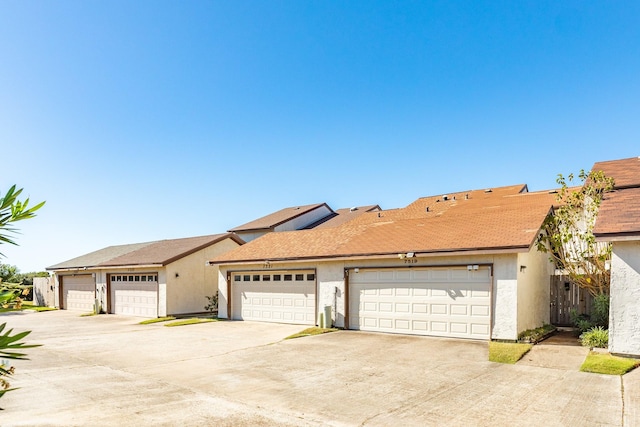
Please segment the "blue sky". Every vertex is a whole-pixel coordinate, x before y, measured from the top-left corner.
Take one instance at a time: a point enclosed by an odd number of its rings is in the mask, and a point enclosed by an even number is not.
[[[596,161],[640,156],[640,2],[505,1],[158,1],[4,1],[0,3],[0,146],[2,150],[1,192],[16,182],[35,201],[48,201],[37,218],[20,224],[19,247],[2,246],[3,262],[16,265],[25,273],[110,245],[218,233],[287,206],[324,202],[335,208],[378,203],[384,208],[402,207],[421,196],[526,182],[532,191],[554,187],[556,174],[589,169]]]

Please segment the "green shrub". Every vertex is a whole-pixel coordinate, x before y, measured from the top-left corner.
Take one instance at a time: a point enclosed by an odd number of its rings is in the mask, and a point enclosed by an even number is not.
[[[583,346],[593,348],[608,348],[608,330],[600,326],[596,326],[580,335],[580,340]]]
[[[579,331],[580,334],[586,332],[594,326],[590,320],[590,316],[586,314],[578,314],[577,309],[572,309],[569,315],[570,321]]]
[[[593,298],[593,303],[591,315],[590,319],[594,326],[600,326],[605,329],[608,329],[609,321],[609,295],[605,294],[600,294]]]
[[[523,342],[533,342],[533,343],[537,342],[545,336],[551,332],[555,331],[556,327],[548,324],[544,324],[543,326],[533,329],[526,330],[520,333],[518,337],[518,341]]]
[[[573,308],[570,312],[570,322],[578,329],[580,333],[584,333],[590,330],[594,327],[598,326],[608,330],[609,318],[609,295],[605,294],[600,294],[594,297],[590,314],[579,313]]]
[[[208,301],[207,305],[203,308],[213,314],[216,314],[218,311],[218,293],[217,291],[214,295],[210,296],[205,296]]]

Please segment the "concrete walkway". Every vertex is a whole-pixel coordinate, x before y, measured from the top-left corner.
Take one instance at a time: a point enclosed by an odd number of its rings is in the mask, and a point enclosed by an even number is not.
[[[580,346],[579,342],[572,332],[568,332],[562,331],[535,345],[518,363],[520,365],[557,369],[579,371],[581,366],[589,352],[589,348]]]

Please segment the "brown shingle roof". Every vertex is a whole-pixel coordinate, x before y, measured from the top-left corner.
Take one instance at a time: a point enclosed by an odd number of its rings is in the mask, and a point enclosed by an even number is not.
[[[606,237],[611,237],[629,235],[640,235],[640,187],[612,191],[606,194],[600,206],[598,215],[594,231],[594,235],[602,240],[606,240]]]
[[[271,229],[277,226],[304,214],[320,207],[325,206],[330,210],[331,210],[326,203],[318,203],[320,204],[315,204],[300,206],[285,208],[283,209],[242,225],[233,228],[227,231],[234,232]]]
[[[604,172],[606,175],[615,179],[615,188],[621,188],[636,187],[640,186],[640,157],[630,158],[610,161],[598,162],[594,164],[592,170],[596,171],[600,170]]]
[[[125,245],[111,246],[46,268],[51,270],[116,266],[155,265],[165,265],[225,239],[230,238],[240,244],[244,243],[239,237],[230,233],[158,241]]]
[[[376,211],[380,210],[379,205],[369,205],[365,206],[361,206],[353,208],[349,208],[337,209],[334,215],[322,219],[304,228],[306,229],[320,229],[336,227],[352,220],[367,212]]]
[[[422,198],[402,209],[363,213],[357,218],[334,228],[318,229],[268,234],[211,261],[218,263],[269,260],[303,259],[393,254],[408,252],[433,253],[475,250],[516,249],[528,248],[532,245],[543,222],[555,201],[555,195],[548,192],[525,193],[526,185],[495,188],[490,192],[479,190],[449,194],[446,201],[442,195]]]

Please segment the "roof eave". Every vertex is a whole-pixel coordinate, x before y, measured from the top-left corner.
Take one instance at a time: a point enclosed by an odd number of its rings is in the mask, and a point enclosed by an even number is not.
[[[633,241],[640,240],[640,230],[636,230],[638,231],[634,231],[611,233],[594,233],[595,239],[598,242],[604,242],[627,241]]]
[[[230,238],[241,246],[244,242],[242,239],[233,233],[227,233],[211,241],[203,244],[189,250],[183,253],[170,258],[161,262],[161,265],[165,266],[201,250],[218,243],[228,238]]]
[[[85,266],[75,267],[53,268],[49,267],[45,269],[48,271],[52,271],[56,273],[61,272],[70,272],[79,273],[84,272],[88,273],[92,272],[96,270],[111,269],[134,268],[161,268],[165,266],[161,264],[126,264],[124,265],[103,265]]]
[[[505,247],[483,248],[451,249],[432,251],[414,251],[410,250],[390,253],[366,253],[346,255],[331,255],[281,258],[249,259],[218,261],[213,260],[208,262],[209,265],[229,265],[242,264],[285,262],[331,261],[346,260],[376,259],[383,258],[398,258],[399,255],[413,252],[416,257],[430,257],[447,256],[470,255],[489,255],[496,254],[525,253],[530,251],[530,245],[518,245]]]

